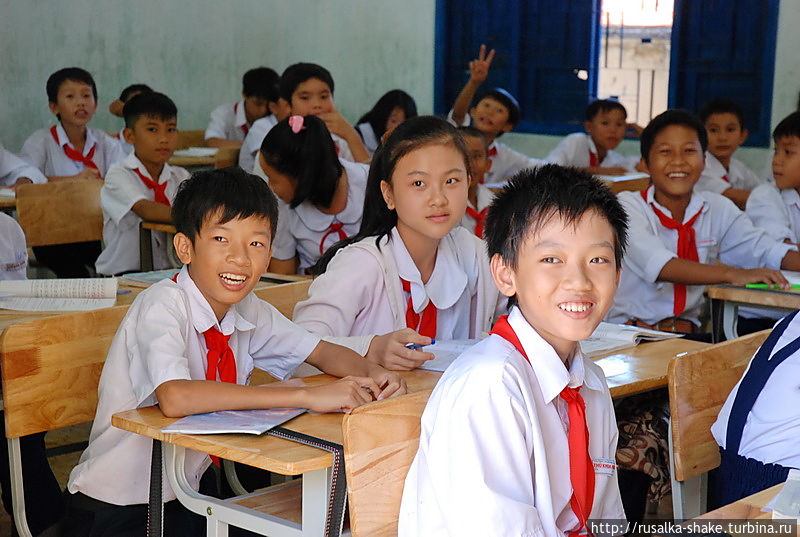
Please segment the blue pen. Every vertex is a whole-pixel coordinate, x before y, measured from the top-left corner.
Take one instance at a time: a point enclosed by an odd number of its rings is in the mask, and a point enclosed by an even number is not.
[[[406,347],[412,350],[417,350],[426,346],[428,346],[427,345],[417,344],[407,344]],[[435,339],[432,339],[430,344],[429,345],[431,345],[435,344]]]

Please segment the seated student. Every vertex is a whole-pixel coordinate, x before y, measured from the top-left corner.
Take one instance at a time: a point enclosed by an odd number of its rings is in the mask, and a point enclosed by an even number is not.
[[[630,218],[630,247],[624,263],[618,294],[608,320],[683,333],[700,333],[699,317],[703,304],[704,285],[725,283],[737,285],[759,282],[787,286],[787,282],[778,269],[800,270],[800,256],[795,247],[772,238],[752,224],[749,218],[729,200],[717,194],[692,190],[702,173],[707,140],[705,127],[695,116],[680,110],[668,110],[652,120],[641,135],[641,153],[653,185],[643,192],[622,192],[618,195]]]
[[[462,137],[445,120],[431,116],[418,116],[399,125],[378,152],[371,167],[364,202],[364,217],[357,235],[339,244],[320,259],[314,272],[321,273],[310,287],[308,299],[296,305],[293,320],[314,333],[350,347],[368,359],[391,369],[412,369],[434,356],[429,353],[408,349],[407,344],[430,344],[430,338],[446,340],[479,337],[488,330],[498,308],[504,305],[492,283],[483,243],[468,231],[458,226],[466,206],[469,179],[468,155]]]
[[[744,210],[750,192],[764,182],[742,162],[734,158],[734,154],[747,137],[748,131],[744,127],[743,112],[740,106],[732,100],[719,98],[711,101],[700,110],[700,117],[707,131],[708,139],[705,168],[696,186],[696,190],[713,192],[727,197]]]
[[[177,108],[170,98],[160,93],[152,92],[135,96],[124,105],[125,127],[124,132],[125,140],[134,147],[134,151],[121,162],[111,167],[101,190],[101,205],[104,217],[103,235],[105,246],[96,263],[97,272],[106,275],[118,275],[128,272],[141,270],[139,224],[143,221],[171,223],[170,205],[176,194],[180,183],[189,177],[189,171],[167,163],[178,144]],[[162,232],[152,232],[154,269],[170,268],[166,250],[166,234]]]
[[[257,120],[264,117],[270,113],[268,107],[269,97],[278,78],[277,74],[273,69],[265,67],[259,67],[245,72],[242,81],[242,101],[220,105],[212,111],[210,121],[205,132],[206,144],[210,147],[240,147],[251,125]]]
[[[396,89],[384,94],[376,103],[370,111],[365,114],[358,120],[356,128],[371,156],[379,146],[381,140],[386,132],[392,130],[407,119],[417,116],[417,109],[415,101],[409,94],[402,90]]]
[[[515,303],[509,315],[500,318],[488,337],[465,352],[448,368],[434,390],[422,417],[419,449],[406,478],[399,518],[399,536],[578,535],[588,530],[588,519],[624,519],[614,460],[617,437],[613,407],[604,374],[596,364],[582,355],[578,342],[590,336],[613,301],[626,239],[626,216],[618,201],[603,184],[583,172],[552,165],[522,172],[511,179],[490,208],[486,232],[492,275],[500,292]]]
[[[488,157],[488,143],[483,133],[473,127],[459,127],[458,129],[464,139],[469,154],[470,174],[470,180],[468,194],[468,204],[464,215],[461,221],[461,225],[471,231],[479,238],[484,238],[485,222],[489,207],[494,197],[494,193],[482,183],[485,175],[492,167],[492,162]]]
[[[280,97],[279,88],[279,78],[276,78],[267,97],[268,101],[269,114],[257,120],[250,126],[239,153],[238,166],[248,172],[256,170],[260,172],[260,167],[257,161],[257,156],[264,138],[271,128],[291,115],[291,108],[288,102]]]
[[[544,161],[526,156],[495,140],[513,129],[519,121],[521,114],[519,104],[513,96],[502,88],[494,88],[483,93],[475,102],[474,106],[470,107],[477,90],[487,78],[496,51],[492,50],[487,55],[485,45],[481,45],[479,57],[469,63],[470,78],[459,94],[447,119],[456,126],[473,126],[484,134],[489,144],[489,157],[492,162],[491,168],[485,175],[485,182],[492,183],[503,181],[523,169],[542,165]]]
[[[800,401],[800,318],[796,310],[780,321],[751,360],[743,376],[729,395],[711,429],[712,434],[720,447],[721,461],[715,477],[714,497],[718,506],[726,505],[786,480],[790,469],[800,469],[800,416],[797,409]]]
[[[149,93],[154,91],[150,87],[144,84],[132,84],[123,89],[118,99],[109,104],[109,112],[117,117],[124,118],[123,111],[124,105],[133,97],[142,93]],[[118,141],[124,155],[128,155],[133,151],[134,147],[126,142],[124,134],[125,126],[114,136]]]
[[[15,155],[6,149],[0,143],[0,186],[14,189],[23,184],[35,183],[39,184],[47,182],[47,178],[36,168]]]
[[[268,179],[269,186],[279,199],[280,221],[274,238],[270,271],[285,274],[304,273],[334,243],[356,233],[361,225],[365,188],[369,167],[364,164],[350,162],[337,156],[336,149],[324,122],[319,117],[294,115],[275,126],[264,139],[259,158],[262,171]]]
[[[620,102],[613,100],[596,100],[587,106],[584,123],[585,133],[573,133],[562,139],[545,160],[565,166],[575,166],[594,174],[621,175],[635,171],[640,157],[626,157],[614,151],[624,138],[628,126],[626,109]]]
[[[123,159],[124,155],[116,140],[101,130],[87,127],[97,109],[97,89],[92,76],[85,70],[75,67],[62,69],[52,74],[47,81],[46,88],[50,111],[58,117],[59,124],[36,131],[23,143],[22,158],[37,168],[51,181],[66,179],[102,179],[111,165]],[[76,278],[92,276],[88,267],[93,267],[101,249],[100,240],[87,242],[34,247],[33,251],[38,261],[52,270],[60,278]]]
[[[251,292],[269,263],[271,243],[278,217],[276,200],[262,180],[234,167],[200,172],[182,184],[172,210],[176,227],[175,248],[184,266],[175,279],[164,279],[138,295],[124,318],[113,341],[100,379],[99,402],[88,447],[69,477],[68,522],[74,535],[118,535],[128,531],[144,532],[147,510],[151,440],[116,428],[110,424],[113,413],[158,404],[165,416],[176,417],[221,410],[299,407],[324,412],[349,409],[372,400],[405,393],[405,382],[397,375],[359,357],[351,350],[323,341],[292,323]],[[318,387],[245,386],[254,365],[283,380],[304,360],[335,376],[355,375]],[[181,507],[169,485],[164,484],[166,535],[199,535],[205,521]],[[196,489],[210,463],[208,455],[191,451],[187,453],[187,480]]]

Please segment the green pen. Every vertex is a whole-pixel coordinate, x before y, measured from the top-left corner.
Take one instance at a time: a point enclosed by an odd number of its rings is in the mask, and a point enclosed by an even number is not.
[[[772,289],[781,290],[777,284],[752,283],[744,285],[746,288],[755,289]],[[791,284],[789,289],[800,289],[800,284]]]

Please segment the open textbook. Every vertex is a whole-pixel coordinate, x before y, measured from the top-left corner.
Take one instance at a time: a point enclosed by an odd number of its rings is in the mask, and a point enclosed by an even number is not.
[[[284,423],[295,417],[304,413],[305,409],[290,408],[286,409],[245,410],[231,411],[219,411],[210,413],[187,416],[162,429],[162,433],[193,434],[224,434],[245,433],[258,435]]]
[[[128,273],[120,277],[120,279],[124,284],[136,287],[142,287],[146,288],[164,279],[170,279],[180,272],[181,268],[171,268],[173,269],[168,269],[145,272]]]
[[[630,347],[636,345],[642,341],[653,341],[681,337],[681,334],[666,332],[626,325],[601,322],[589,338],[580,342],[581,350],[585,356],[591,357]]]
[[[87,311],[111,307],[115,305],[118,284],[116,278],[88,278],[84,279],[50,279],[28,280],[8,280],[0,281],[0,308],[24,311]]]

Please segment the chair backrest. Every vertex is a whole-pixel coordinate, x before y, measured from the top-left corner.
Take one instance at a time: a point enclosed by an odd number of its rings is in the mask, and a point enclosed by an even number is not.
[[[309,279],[296,282],[268,287],[254,291],[257,296],[271,304],[281,313],[289,319],[292,319],[295,305],[299,302],[308,298],[308,290],[313,280]]]
[[[103,216],[100,204],[100,191],[104,182],[96,180],[66,180],[43,184],[28,184],[18,187],[16,197],[16,205],[19,223],[25,233],[27,246],[44,246],[98,240],[102,239],[103,223]]]
[[[771,331],[766,330],[711,346],[702,350],[674,357],[670,362],[668,372],[668,383],[671,419],[675,480],[685,481],[719,466],[720,459],[718,446],[710,431],[722,406],[735,385],[739,380],[753,355]]]
[[[99,310],[63,315],[14,324],[5,330],[2,339],[0,362],[7,438],[13,438],[94,420],[98,397],[97,391],[99,380],[109,347],[119,325],[127,310],[127,305]]]
[[[177,149],[185,149],[191,147],[206,147],[205,136],[205,130],[180,130],[178,134],[178,142]]]
[[[419,445],[420,419],[432,390],[426,390],[373,403],[356,408],[344,417],[343,424],[345,463],[352,535],[356,537],[393,537],[397,535],[397,522],[405,479]]]

